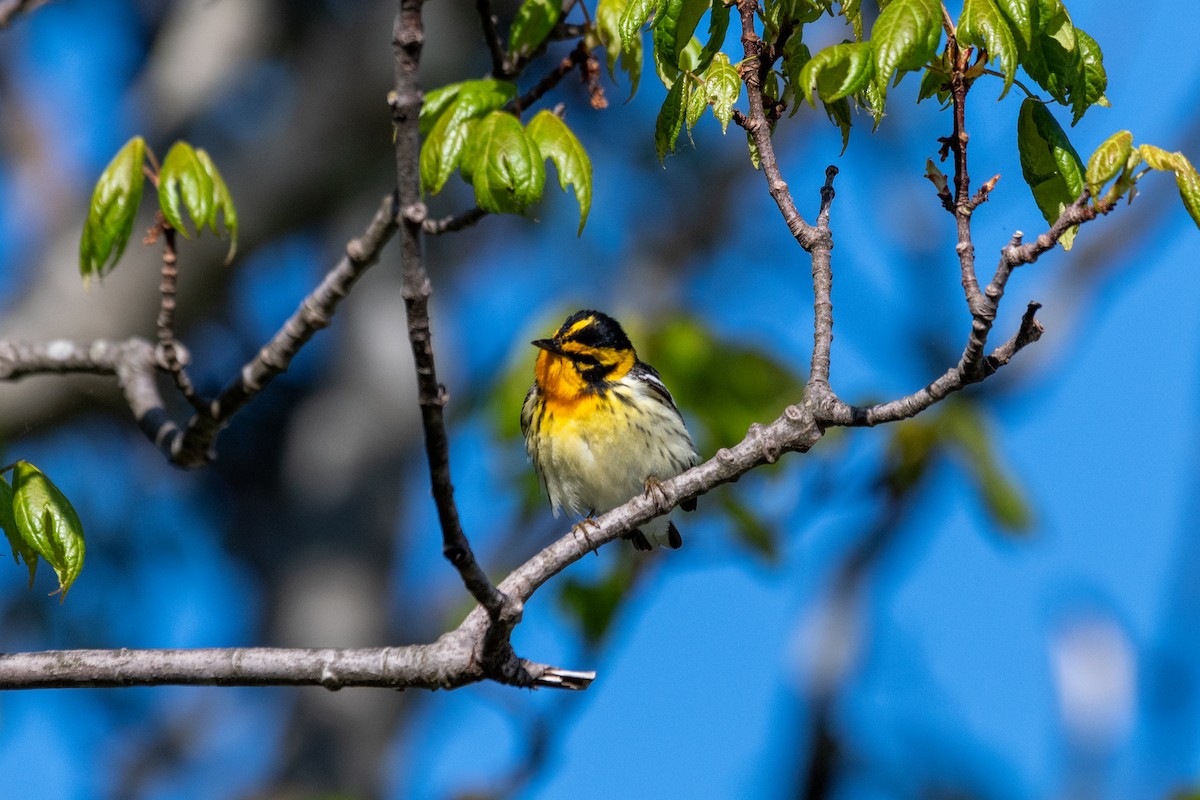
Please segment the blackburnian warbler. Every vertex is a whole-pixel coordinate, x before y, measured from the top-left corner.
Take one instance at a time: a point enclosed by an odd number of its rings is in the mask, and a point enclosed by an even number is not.
[[[581,310],[569,316],[552,338],[532,341],[539,350],[535,367],[535,380],[525,399],[520,419],[528,453],[557,515],[562,507],[589,517],[623,504],[639,492],[654,492],[659,482],[675,476],[700,461],[697,450],[671,395],[654,368],[639,360],[632,344],[618,322],[597,310]],[[650,550],[655,543],[678,549],[683,543],[677,527],[664,516],[626,535],[638,550]],[[681,505],[687,510],[695,508],[695,500]]]

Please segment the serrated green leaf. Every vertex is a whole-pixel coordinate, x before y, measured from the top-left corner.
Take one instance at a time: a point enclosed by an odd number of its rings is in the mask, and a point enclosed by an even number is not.
[[[731,64],[727,54],[717,53],[705,74],[704,88],[713,110],[713,115],[721,124],[722,134],[726,133],[728,125],[732,118],[733,105],[740,95],[741,79],[737,69]]]
[[[592,164],[586,151],[576,136],[559,117],[547,110],[542,110],[527,124],[526,133],[538,148],[543,157],[547,158],[554,164],[558,174],[560,187],[564,191],[572,185],[580,208],[580,217],[578,233],[582,233],[589,212],[592,195]]]
[[[1081,28],[1074,28],[1080,55],[1080,65],[1078,81],[1070,89],[1073,117],[1072,125],[1076,124],[1092,105],[1110,106],[1105,94],[1107,86],[1107,76],[1103,64],[1102,52],[1097,42]]]
[[[815,108],[817,97],[826,102],[832,102],[853,95],[866,86],[873,76],[873,51],[870,42],[837,44],[817,52],[801,69],[799,79],[799,88],[811,106]]]
[[[893,73],[897,83],[905,73],[923,68],[936,52],[941,34],[941,7],[938,0],[893,0],[884,7],[872,28],[870,40],[874,57],[874,78],[871,82],[881,103],[880,114]]]
[[[1064,208],[1074,202],[1084,189],[1084,171],[1082,162],[1061,127],[1043,103],[1027,97],[1022,103],[1018,121],[1018,144],[1023,176],[1033,193],[1036,202],[1047,222],[1053,224],[1061,215]],[[1069,251],[1077,226],[1068,230],[1059,241]]]
[[[1124,170],[1132,148],[1132,135],[1130,131],[1120,131],[1111,136],[1097,148],[1088,160],[1085,176],[1085,180],[1093,196],[1099,196],[1103,186],[1116,177]]]
[[[1034,5],[1035,0],[995,0],[997,6],[1007,21],[1017,43],[1023,49],[1028,49],[1032,43],[1035,10]]]
[[[945,104],[949,100],[950,92],[950,86],[949,82],[952,69],[947,49],[944,49],[938,59],[939,63],[931,65],[924,70],[917,100],[918,103],[930,97],[937,97],[939,103]]]
[[[863,35],[863,24],[862,17],[861,0],[842,0],[840,12],[847,20],[851,25],[856,41],[862,41]]]
[[[640,80],[643,62],[643,45],[641,35],[636,35],[630,40],[625,40],[620,34],[620,19],[631,0],[600,0],[595,10],[595,23],[598,36],[606,50],[608,73],[615,81],[615,68],[618,64],[629,75],[631,87],[629,98],[635,94]]]
[[[526,133],[516,116],[503,111],[492,111],[474,126],[462,160],[469,165],[477,205],[483,210],[496,213],[522,213],[542,196],[545,178],[544,159],[538,147]]]
[[[629,0],[622,12],[618,23],[619,33],[624,46],[629,48],[636,39],[640,45],[640,34],[642,27],[652,16],[659,14],[668,0]]]
[[[655,143],[656,153],[661,164],[665,165],[665,156],[669,153],[673,153],[686,116],[687,91],[691,88],[689,80],[679,79],[672,85],[657,116],[655,130]]]
[[[1176,170],[1176,179],[1183,204],[1196,225],[1200,229],[1200,176],[1195,168],[1180,152],[1175,155],[1182,162]]]
[[[688,94],[685,112],[685,128],[690,137],[693,128],[703,114],[704,110],[709,107],[710,100],[706,88],[702,85],[693,88]],[[687,75],[684,79],[693,80],[693,76]]]
[[[11,548],[14,560],[18,564],[22,561],[26,564],[29,574],[29,587],[32,588],[38,563],[38,554],[25,541],[21,535],[15,520],[13,505],[13,491],[9,483],[4,478],[0,476],[0,526],[3,530]]]
[[[142,194],[144,177],[145,141],[139,136],[134,136],[122,147],[103,171],[94,189],[82,232],[80,246],[80,271],[86,285],[93,276],[101,278],[113,268],[125,249],[132,231]]]
[[[199,235],[199,230],[212,221],[215,204],[214,184],[194,150],[187,142],[177,141],[170,149],[163,161],[159,174],[158,196],[160,208],[166,220],[188,240],[194,237],[186,225],[181,208],[186,209]]]
[[[63,598],[80,573],[83,565],[85,550],[83,527],[75,510],[62,492],[36,467],[25,461],[18,461],[13,469],[13,514],[19,533],[26,544],[53,567],[58,577],[59,589]]]
[[[224,229],[230,237],[230,246],[225,261],[226,266],[231,262],[236,252],[238,224],[237,214],[231,195],[225,182],[211,158],[204,149],[198,149],[195,154],[212,183],[214,198],[211,215],[207,222],[211,231],[218,236],[223,236],[217,227],[217,216],[221,217]]]
[[[524,0],[513,19],[509,35],[509,52],[518,57],[528,56],[541,46],[556,24],[561,13],[562,5],[558,0]]]
[[[1007,94],[1013,83],[1018,63],[1017,45],[1008,23],[1001,13],[994,0],[964,0],[962,13],[958,25],[958,39],[960,43],[979,47],[986,50],[989,62],[995,62],[1005,76],[1001,99]]]
[[[439,104],[444,106],[434,122],[421,148],[419,159],[419,168],[423,191],[435,194],[441,190],[460,163],[468,141],[468,122],[502,107],[517,95],[517,87],[513,82],[490,80],[465,81],[456,85],[448,105],[439,98]]]

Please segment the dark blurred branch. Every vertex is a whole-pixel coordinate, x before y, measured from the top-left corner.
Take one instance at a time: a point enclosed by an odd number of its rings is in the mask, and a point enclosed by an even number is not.
[[[531,106],[538,100],[552,90],[572,71],[581,64],[586,62],[590,56],[589,51],[584,41],[580,40],[578,44],[561,62],[526,93],[508,103],[505,109],[519,115]]]
[[[10,0],[0,8],[0,29],[6,28],[13,22],[15,18],[22,14],[31,12],[37,8],[48,3],[51,0]]]
[[[429,235],[440,235],[444,233],[456,232],[472,226],[484,218],[489,213],[476,207],[459,214],[445,217],[437,220],[425,219],[422,225],[423,231]]]
[[[493,13],[490,0],[476,0],[476,7],[482,26],[484,38],[492,58],[492,77],[499,79],[505,79],[511,76],[512,67],[506,53],[498,31],[496,18]]]

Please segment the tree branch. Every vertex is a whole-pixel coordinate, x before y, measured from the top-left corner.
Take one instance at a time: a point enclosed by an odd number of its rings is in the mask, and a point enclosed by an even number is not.
[[[505,109],[520,116],[523,111],[527,109],[558,85],[571,71],[588,60],[590,53],[582,38],[576,47],[552,70],[525,94],[515,98],[506,105]]]
[[[762,73],[771,66],[763,61],[770,58],[763,51],[763,43],[756,31],[754,22],[757,0],[736,0],[742,26],[742,43],[745,59],[739,69],[747,91],[749,115],[736,115],[735,120],[751,135],[758,151],[762,172],[767,180],[769,192],[782,213],[789,230],[805,250],[809,251],[824,240],[817,228],[808,224],[797,210],[787,185],[781,176],[771,138],[771,128],[764,111],[762,89]]]
[[[11,0],[0,8],[0,29],[7,28],[19,15],[29,13],[41,6],[46,4],[51,0]]]
[[[417,72],[424,38],[421,14],[423,0],[400,0],[394,27],[395,84],[391,99],[396,136],[395,145],[402,276],[409,337],[416,367],[418,390],[429,470],[443,538],[443,555],[454,565],[468,591],[487,611],[493,622],[501,622],[510,629],[520,619],[521,607],[497,590],[477,562],[462,528],[454,498],[449,465],[449,446],[443,412],[448,395],[437,379],[428,308],[432,287],[423,261],[421,236],[428,212],[422,201],[418,164],[420,143],[418,121],[423,100],[417,85]]]
[[[481,23],[485,42],[491,55],[492,63],[492,77],[500,79],[511,77],[512,66],[508,58],[498,31],[496,18],[492,11],[490,0],[476,0],[476,7]]]

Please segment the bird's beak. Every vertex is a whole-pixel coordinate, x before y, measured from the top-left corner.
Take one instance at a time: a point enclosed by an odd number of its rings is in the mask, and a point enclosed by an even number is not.
[[[561,356],[565,355],[564,351],[556,341],[552,339],[538,339],[531,342],[532,345],[539,348],[556,354]]]

